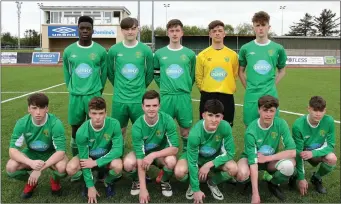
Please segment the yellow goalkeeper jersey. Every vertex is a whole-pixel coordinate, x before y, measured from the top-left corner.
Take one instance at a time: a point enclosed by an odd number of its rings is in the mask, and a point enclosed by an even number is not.
[[[210,46],[198,54],[196,64],[195,78],[196,84],[200,91],[211,92],[216,92],[228,94],[233,94],[236,90],[236,81],[238,74],[239,65],[238,58],[238,54],[234,51],[224,46],[224,48],[217,50]]]

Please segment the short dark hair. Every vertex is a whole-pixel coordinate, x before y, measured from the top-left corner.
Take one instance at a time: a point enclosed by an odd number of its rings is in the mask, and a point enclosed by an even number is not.
[[[80,17],[79,17],[78,21],[78,25],[79,27],[80,23],[85,22],[87,22],[91,24],[93,28],[93,19],[89,16],[82,16]]]
[[[182,22],[178,19],[174,19],[170,20],[167,24],[166,29],[167,27],[167,30],[170,28],[177,26],[181,26],[179,27],[183,28],[183,26]]]
[[[268,95],[264,96],[263,95],[260,99],[259,97],[258,104],[258,108],[264,107],[265,109],[269,109],[273,107],[275,107],[277,109],[279,107],[279,103],[278,99],[272,96]]]
[[[36,106],[40,108],[43,108],[48,107],[49,101],[48,97],[43,93],[35,93],[33,94],[32,94],[27,98],[28,106],[33,105],[31,106]]]
[[[142,98],[142,104],[144,104],[144,100],[147,99],[153,99],[157,98],[160,104],[160,96],[158,92],[154,90],[148,90],[150,91],[146,91]]]
[[[263,11],[258,11],[260,12],[255,13],[252,19],[252,22],[255,23],[268,23],[270,22],[270,18],[269,14]]]
[[[222,21],[218,20],[215,20],[211,22],[208,26],[209,30],[211,30],[218,26],[220,26],[224,27],[224,23]]]
[[[134,26],[138,26],[139,24],[138,20],[135,18],[127,17],[123,19],[122,19],[120,23],[121,30],[122,29],[128,29],[133,27]]]
[[[102,109],[106,110],[106,102],[104,98],[100,97],[93,97],[90,101],[88,105],[89,109],[89,111],[92,110],[104,110]]]
[[[215,114],[221,113],[222,115],[224,112],[224,106],[219,100],[215,99],[209,99],[211,100],[207,100],[204,105],[204,112],[207,112]]]
[[[309,102],[309,106],[315,111],[324,111],[324,110],[326,107],[326,101],[320,96],[312,96]]]

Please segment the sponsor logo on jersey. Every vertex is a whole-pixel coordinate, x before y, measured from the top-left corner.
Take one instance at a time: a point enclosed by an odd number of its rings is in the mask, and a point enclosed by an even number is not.
[[[106,133],[103,135],[103,136],[106,141],[109,141],[110,139],[110,135]]]
[[[181,67],[177,64],[172,64],[166,69],[166,73],[170,78],[175,79],[179,78],[183,73],[184,72],[182,67]]]
[[[46,128],[44,131],[43,129],[43,134],[48,137],[49,136],[49,132]]]
[[[215,68],[211,71],[210,76],[215,80],[219,82],[224,80],[227,76],[227,72],[222,68],[221,67],[217,67]]]
[[[136,52],[136,58],[140,58],[142,55],[142,53],[140,52]]]
[[[271,49],[272,50],[268,50],[268,52],[269,56],[273,56],[274,51]]]
[[[325,137],[325,130],[321,129],[323,130],[320,130],[320,136]]]
[[[225,62],[229,62],[230,61],[229,57],[226,57],[224,58]]]
[[[275,139],[276,139],[277,135],[278,136],[277,132],[272,132],[271,135],[272,138]]]
[[[42,152],[47,150],[49,147],[49,145],[42,141],[36,140],[38,141],[33,141],[33,142],[29,144],[30,149],[37,151],[38,151]]]
[[[89,57],[91,60],[95,60],[97,55],[95,53],[91,53],[89,56]]]
[[[120,53],[117,54],[118,57],[122,57],[124,55]]]
[[[98,158],[104,156],[107,152],[107,150],[102,148],[96,148],[98,149],[94,149],[90,151],[90,156],[93,158]]]
[[[271,146],[267,145],[264,145],[260,147],[258,151],[260,153],[264,155],[265,156],[273,155],[275,152],[275,151]]]
[[[306,147],[305,148],[306,151],[310,151],[320,148],[322,145],[323,144],[315,143],[313,144],[312,144]]]
[[[161,59],[165,60],[169,57],[165,56],[161,58]]]
[[[88,78],[92,73],[92,69],[88,64],[82,63],[75,69],[75,71],[76,75],[81,78]]]
[[[270,72],[268,71],[270,71],[272,67],[271,66],[267,61],[263,60],[259,60],[254,66],[255,67],[253,67],[256,72],[262,75],[264,75],[268,73]]]
[[[158,147],[158,144],[150,143],[144,145],[145,152],[147,152]]]
[[[209,146],[202,146],[199,150],[199,154],[203,156],[204,157],[210,157],[212,156],[217,152],[216,149],[213,148]]]
[[[180,56],[180,59],[184,61],[188,60],[187,59],[187,56],[184,54]]]
[[[131,80],[135,79],[139,72],[139,70],[134,64],[128,63],[130,64],[125,64],[122,70],[121,69],[121,74],[126,78],[130,80]]]

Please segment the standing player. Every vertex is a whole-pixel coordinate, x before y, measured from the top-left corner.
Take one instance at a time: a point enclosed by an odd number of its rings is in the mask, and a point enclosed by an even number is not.
[[[260,203],[260,198],[258,188],[258,170],[266,170],[272,175],[272,179],[267,182],[269,191],[274,195],[281,200],[285,200],[285,196],[278,185],[289,181],[289,176],[293,175],[295,167],[296,146],[294,141],[290,134],[289,128],[285,120],[274,116],[279,105],[278,100],[271,96],[267,95],[262,97],[258,100],[259,114],[260,115],[259,119],[253,121],[247,128],[244,139],[244,151],[241,156],[241,158],[238,162],[238,169],[237,180],[244,183],[249,183],[249,177],[251,177],[252,193],[252,203]],[[281,140],[283,143],[284,151],[279,152],[279,144]]]
[[[90,120],[86,121],[79,129],[76,136],[76,143],[79,150],[79,154],[72,158],[68,164],[66,169],[68,174],[72,176],[81,169],[82,169],[84,179],[87,190],[85,189],[83,193],[87,195],[89,203],[97,202],[96,196],[99,195],[95,187],[94,177],[93,176],[92,171],[105,172],[107,175],[104,181],[107,197],[112,197],[115,193],[113,184],[115,180],[121,177],[122,169],[123,166],[121,158],[123,155],[123,139],[119,123],[116,119],[106,116],[106,103],[104,99],[100,97],[93,97],[88,105]]]
[[[335,144],[335,131],[334,120],[330,115],[325,115],[326,111],[326,102],[321,96],[314,96],[310,98],[308,110],[309,114],[301,117],[296,120],[293,125],[292,131],[296,146],[296,150],[297,174],[291,177],[289,183],[291,187],[295,186],[297,179],[298,181],[298,185],[301,195],[307,194],[308,187],[308,183],[305,178],[304,161],[307,161],[315,167],[320,164],[318,171],[311,176],[311,181],[318,193],[328,193],[322,183],[322,177],[331,172],[336,167],[337,159],[336,155],[333,153]]]
[[[107,62],[106,64],[107,54],[106,49],[96,42],[92,41],[93,27],[93,19],[88,16],[81,16],[78,21],[79,40],[76,42],[70,45],[64,50],[63,59],[64,74],[65,82],[69,92],[68,121],[72,128],[71,148],[73,157],[78,154],[77,146],[75,143],[75,137],[78,129],[86,119],[88,112],[88,104],[91,99],[96,96],[100,96],[105,86],[107,75]],[[81,172],[78,172],[71,180],[77,180],[81,177]]]
[[[186,199],[194,199],[194,203],[202,203],[205,195],[200,189],[199,184],[199,180],[203,181],[207,181],[208,186],[214,198],[218,200],[223,200],[224,198],[217,185],[225,181],[231,180],[237,173],[237,165],[233,158],[235,154],[235,147],[232,134],[232,129],[228,122],[223,120],[224,106],[218,99],[207,100],[204,107],[203,120],[198,121],[190,131],[188,138],[187,152],[183,153],[175,169],[175,175],[177,179],[183,182],[190,176],[190,185],[186,193]],[[216,173],[213,177],[207,180],[208,174],[211,170]]]
[[[268,39],[268,34],[270,27],[269,23],[270,17],[266,12],[260,11],[253,16],[252,21],[254,31],[256,35],[256,39],[242,46],[239,53],[239,77],[243,85],[246,90],[244,99],[243,110],[243,122],[247,127],[251,122],[259,117],[257,105],[259,98],[265,95],[270,95],[278,99],[278,96],[276,86],[285,74],[285,69],[287,57],[284,48],[280,45]],[[276,77],[276,67],[278,69],[278,73]],[[277,109],[277,117],[279,111]]]
[[[112,114],[111,116],[119,121],[122,129],[122,133],[124,138],[129,118],[133,124],[138,117],[142,115],[143,111],[141,107],[141,101],[143,94],[153,79],[153,55],[151,49],[143,43],[137,41],[136,38],[139,28],[137,19],[128,17],[122,20],[120,24],[121,29],[124,39],[123,41],[112,46],[108,53],[108,61],[109,65],[108,70],[108,78],[113,86],[114,90],[112,105]]]
[[[143,95],[142,102],[142,107],[145,115],[140,116],[132,126],[132,135],[133,151],[126,155],[124,159],[124,168],[133,179],[131,191],[131,195],[139,195],[139,203],[146,203],[150,200],[148,191],[146,185],[146,173],[149,169],[151,164],[163,169],[164,173],[161,179],[161,186],[162,194],[167,197],[172,196],[172,189],[169,180],[173,173],[173,170],[176,164],[176,155],[178,151],[178,138],[176,130],[176,125],[173,119],[166,113],[159,111],[160,105],[160,96],[156,91],[150,90]]]
[[[55,115],[48,113],[48,107],[49,99],[44,93],[36,93],[28,96],[28,111],[29,113],[17,121],[13,131],[10,143],[9,154],[10,158],[6,166],[7,173],[10,177],[21,180],[25,180],[28,179],[21,197],[26,199],[31,197],[35,188],[38,184],[38,180],[41,174],[45,169],[50,168],[52,169],[52,176],[50,179],[51,189],[53,194],[60,195],[61,192],[60,179],[66,176],[65,170],[68,159],[65,155],[65,134],[63,124]],[[25,141],[27,147],[21,151],[18,150],[23,146]]]
[[[192,109],[191,93],[195,78],[195,72],[196,56],[194,52],[186,47],[182,46],[180,42],[181,38],[183,35],[183,25],[181,21],[177,19],[173,19],[168,22],[167,29],[168,36],[170,40],[169,45],[156,51],[154,57],[154,75],[156,83],[160,87],[161,103],[161,110],[177,120],[180,127],[180,132],[183,142],[183,150],[184,152],[187,145],[187,139],[190,127],[191,127],[193,118]]]
[[[199,54],[197,58],[195,78],[196,84],[199,89],[201,94],[200,103],[200,119],[202,119],[202,115],[204,111],[204,105],[208,99],[218,99],[223,103],[224,107],[223,119],[229,122],[231,127],[233,126],[234,115],[235,109],[234,94],[236,90],[236,81],[238,74],[238,56],[235,51],[228,48],[224,45],[225,30],[224,29],[224,23],[216,19],[209,24],[209,35],[212,40],[212,45],[201,52]]]

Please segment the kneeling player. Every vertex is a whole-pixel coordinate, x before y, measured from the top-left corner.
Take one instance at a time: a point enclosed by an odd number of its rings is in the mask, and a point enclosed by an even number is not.
[[[322,186],[322,177],[331,172],[336,167],[337,158],[335,154],[333,153],[335,144],[335,133],[334,120],[330,115],[325,115],[326,111],[326,102],[321,96],[315,96],[310,99],[308,110],[309,114],[301,117],[296,120],[293,125],[292,131],[296,146],[296,150],[297,174],[291,177],[289,184],[293,188],[295,185],[298,179],[298,185],[301,195],[307,194],[308,187],[308,183],[305,178],[304,161],[307,161],[315,167],[319,164],[320,165],[317,171],[311,178],[311,182],[319,193],[327,193],[326,189]]]
[[[194,203],[202,203],[205,196],[199,186],[199,179],[205,182],[212,167],[215,174],[213,177],[207,180],[208,187],[211,191],[214,198],[218,200],[223,200],[224,198],[217,185],[225,181],[232,179],[237,173],[237,165],[233,158],[235,154],[235,147],[233,139],[231,126],[227,121],[223,120],[224,106],[219,100],[213,99],[206,102],[204,106],[203,120],[198,121],[190,131],[188,138],[187,152],[180,157],[175,169],[175,175],[178,180],[182,181],[186,181],[189,173],[190,181],[190,185],[186,193],[186,199],[194,199]]]
[[[153,164],[163,169],[164,173],[161,179],[161,186],[162,194],[167,197],[172,196],[172,189],[169,180],[173,173],[173,170],[176,164],[176,155],[178,151],[178,139],[176,127],[174,120],[166,113],[159,111],[160,105],[160,96],[156,91],[150,90],[145,93],[142,99],[142,108],[144,112],[144,115],[140,116],[132,126],[132,139],[134,152],[130,152],[124,159],[124,168],[133,179],[131,191],[131,195],[139,195],[139,199],[140,203],[147,203],[149,200],[149,194],[146,185],[146,173],[152,164]],[[137,168],[138,174],[136,171]]]
[[[38,183],[38,180],[41,174],[45,169],[50,168],[54,171],[50,180],[52,192],[54,194],[60,195],[61,191],[60,178],[66,176],[65,170],[68,159],[65,155],[65,134],[63,124],[55,115],[48,113],[48,107],[49,99],[44,93],[36,93],[28,96],[28,112],[30,113],[18,120],[14,128],[10,143],[9,154],[10,158],[6,166],[7,174],[11,177],[16,179],[25,180],[28,178],[28,182],[25,186],[24,190],[22,194],[22,198],[30,198]],[[21,151],[18,151],[25,141],[27,147]]]
[[[122,173],[122,167],[123,167],[121,158],[123,153],[123,139],[119,122],[111,117],[107,117],[106,112],[106,103],[104,99],[100,97],[93,97],[89,103],[89,114],[90,120],[86,121],[78,130],[76,134],[76,143],[79,150],[79,154],[71,159],[66,168],[68,175],[72,176],[81,169],[82,169],[84,179],[87,190],[85,188],[82,193],[87,196],[90,203],[97,202],[96,196],[99,195],[95,187],[95,183],[92,174],[92,170],[96,170],[99,172],[104,172],[107,174],[104,182],[107,197],[112,197],[115,193],[113,184],[115,180],[121,177]]]
[[[242,154],[241,158],[238,162],[238,169],[237,180],[241,182],[249,181],[249,176],[251,177],[252,191],[252,203],[260,203],[260,198],[258,188],[258,170],[266,170],[272,175],[271,179],[267,181],[269,191],[274,195],[281,200],[285,200],[285,196],[279,187],[279,184],[288,182],[290,176],[294,174],[296,152],[293,138],[291,137],[289,128],[285,120],[274,116],[279,105],[278,100],[270,95],[261,97],[258,101],[258,110],[260,117],[250,123],[245,133],[244,142],[244,151]],[[284,151],[279,152],[278,150],[281,139],[284,146]]]

